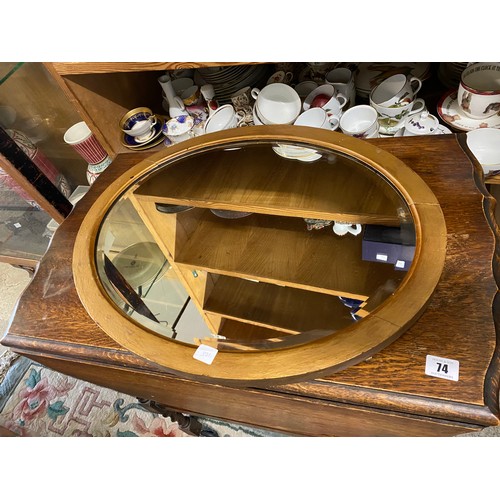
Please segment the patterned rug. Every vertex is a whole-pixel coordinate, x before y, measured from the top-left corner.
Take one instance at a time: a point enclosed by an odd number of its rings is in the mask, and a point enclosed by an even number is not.
[[[131,396],[61,374],[7,350],[0,357],[0,425],[19,436],[34,437],[170,437],[194,437],[180,428],[178,423],[146,408]],[[201,426],[200,437],[277,437],[282,435],[249,427],[207,418],[196,418]]]

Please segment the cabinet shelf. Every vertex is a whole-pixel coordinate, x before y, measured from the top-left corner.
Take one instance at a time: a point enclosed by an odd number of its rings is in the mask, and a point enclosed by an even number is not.
[[[365,224],[400,225],[396,208],[405,211],[404,204],[396,191],[386,189],[387,181],[365,166],[338,155],[334,165],[324,162],[311,164],[285,159],[275,154],[269,144],[252,148],[252,155],[244,154],[243,150],[224,150],[197,155],[196,159],[189,157],[177,163],[175,167],[166,168],[152,177],[135,191],[136,196],[147,196],[150,201],[199,207],[247,211],[265,214],[344,221]]]
[[[250,64],[261,64],[253,62],[52,62],[52,67],[61,75],[92,74],[106,73],[125,72],[150,71],[167,71],[179,69],[207,67],[247,65]]]
[[[192,226],[192,232],[175,253],[175,261],[178,266],[241,278],[251,279],[333,295],[349,297],[364,301],[375,291],[379,284],[391,279],[400,283],[403,274],[384,263],[361,261],[361,236],[337,237],[330,228],[320,231],[306,231],[305,221],[295,218],[270,216],[254,214],[242,219],[228,221],[217,217],[209,211],[202,211],[197,224]]]
[[[219,276],[211,292],[204,305],[204,310],[231,319],[274,329],[288,333],[295,334],[316,329],[335,331],[352,324],[353,320],[347,307],[343,305],[337,297],[307,291],[295,288],[284,287],[271,284],[240,279],[227,276]]]

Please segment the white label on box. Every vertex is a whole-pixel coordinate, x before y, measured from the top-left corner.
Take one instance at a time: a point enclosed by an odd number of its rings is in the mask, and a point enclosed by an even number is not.
[[[426,355],[426,359],[425,374],[431,376],[445,379],[449,380],[458,381],[459,377],[459,361],[451,359],[445,358],[430,355]]]
[[[387,254],[376,253],[376,260],[384,261],[384,262],[388,260],[388,258]]]
[[[209,365],[211,365],[214,359],[218,352],[217,349],[207,345],[201,344],[196,350],[193,356],[193,358]]]
[[[397,268],[404,268],[405,266],[405,261],[399,260],[397,260],[395,266]]]

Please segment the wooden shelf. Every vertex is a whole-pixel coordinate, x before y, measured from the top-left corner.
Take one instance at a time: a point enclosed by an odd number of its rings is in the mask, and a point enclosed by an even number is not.
[[[261,63],[249,62],[53,62],[51,66],[61,75],[92,74],[106,73],[125,72],[148,71],[166,71],[180,69],[206,67],[229,66],[256,64]]]
[[[332,332],[353,324],[349,309],[336,297],[293,288],[223,276],[219,276],[204,305],[204,311],[215,313],[227,318],[259,326],[264,326],[288,333],[296,334],[317,329],[328,330]]]
[[[288,217],[280,217],[254,214],[242,219],[228,221],[217,217],[209,211],[205,211],[182,246],[176,248],[175,259],[178,266],[242,278],[246,278],[334,295],[366,300],[383,283],[390,279],[399,283],[405,275],[384,263],[361,261],[361,235],[356,237],[350,235],[343,237],[336,236],[330,228],[320,231],[307,231],[304,220]]]
[[[136,196],[147,196],[151,201],[209,208],[246,211],[295,217],[339,220],[365,224],[399,225],[398,210],[408,211],[396,190],[389,188],[386,180],[365,166],[341,155],[335,156],[334,164],[324,161],[311,164],[283,158],[275,153],[270,145],[252,146],[251,155],[247,149],[210,151],[180,161],[173,167],[164,169],[152,177],[134,192]]]

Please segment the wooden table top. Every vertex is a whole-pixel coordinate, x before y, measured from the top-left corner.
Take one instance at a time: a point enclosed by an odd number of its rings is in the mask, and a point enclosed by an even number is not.
[[[467,148],[462,134],[435,136],[371,139],[371,143],[398,157],[423,178],[438,199],[444,214],[448,233],[446,262],[441,279],[423,315],[396,341],[366,361],[325,378],[258,390],[262,394],[292,397],[300,396],[432,417],[465,421],[480,425],[498,425],[499,356],[494,318],[498,307],[497,286],[493,271],[497,265],[497,226],[493,215],[494,201],[485,188],[480,168],[463,150]],[[146,371],[178,379],[164,368],[137,356],[116,343],[97,326],[83,308],[74,285],[71,266],[74,240],[83,219],[90,206],[111,182],[131,166],[148,157],[148,153],[130,153],[117,157],[59,228],[33,280],[21,298],[9,331],[1,343],[20,353],[62,360],[80,359],[90,364]],[[459,381],[452,381],[425,375],[426,355],[431,355],[458,360],[460,364]]]

